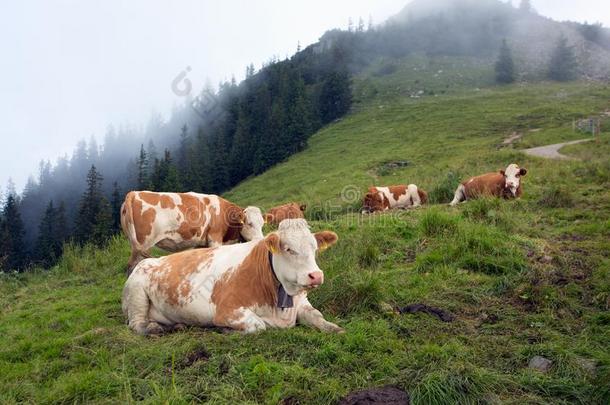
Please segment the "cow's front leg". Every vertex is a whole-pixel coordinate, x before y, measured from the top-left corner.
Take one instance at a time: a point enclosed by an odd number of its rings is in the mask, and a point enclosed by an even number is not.
[[[226,316],[221,317],[217,316],[214,320],[214,325],[222,327],[227,327],[247,333],[254,333],[266,330],[266,324],[261,318],[252,311],[248,309],[239,309]]]
[[[297,314],[297,320],[299,323],[313,327],[325,332],[340,333],[345,332],[344,329],[333,323],[326,321],[320,311],[316,309],[308,302],[299,308]]]
[[[452,206],[455,206],[461,202],[464,202],[466,199],[466,195],[465,188],[463,184],[460,184],[457,189],[455,193],[453,201],[449,204]]]

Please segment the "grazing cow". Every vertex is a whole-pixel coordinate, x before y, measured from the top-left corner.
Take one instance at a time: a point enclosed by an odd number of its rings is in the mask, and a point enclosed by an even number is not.
[[[362,213],[370,213],[384,211],[396,208],[401,208],[405,209],[418,207],[427,202],[428,196],[424,190],[420,189],[414,184],[385,187],[371,187],[365,196]]]
[[[126,282],[122,297],[122,308],[131,329],[141,335],[157,334],[184,327],[185,325],[226,327],[249,333],[265,330],[267,327],[284,328],[293,327],[297,323],[305,324],[326,332],[343,332],[340,327],[325,320],[322,314],[308,302],[307,292],[323,284],[324,275],[316,262],[316,252],[335,244],[338,238],[335,233],[327,231],[312,234],[305,219],[292,219],[281,222],[277,232],[269,234],[265,239],[241,244],[187,251],[163,257],[144,260],[138,264]]]
[[[522,194],[522,188],[520,178],[527,174],[527,170],[518,166],[517,164],[511,164],[504,170],[475,177],[473,177],[459,185],[457,189],[453,200],[450,205],[454,206],[461,202],[471,199],[475,199],[481,196],[493,196],[507,198],[519,198]]]
[[[143,259],[150,256],[149,251],[153,246],[172,252],[201,247],[210,247],[263,238],[262,229],[264,222],[260,209],[255,207],[241,208],[218,196],[192,193],[159,193],[144,191],[128,193],[121,209],[121,226],[130,243],[132,251],[128,266],[128,273]]]
[[[307,206],[304,204],[290,203],[270,209],[264,216],[265,222],[277,225],[286,219],[294,219],[305,218],[304,213]]]

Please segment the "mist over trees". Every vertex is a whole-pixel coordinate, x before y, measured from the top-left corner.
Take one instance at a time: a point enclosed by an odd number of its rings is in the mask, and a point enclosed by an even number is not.
[[[496,82],[503,84],[509,84],[515,82],[515,68],[514,64],[511,50],[507,43],[506,39],[504,39],[501,46],[498,59],[495,66]]]
[[[567,81],[574,80],[577,76],[577,71],[578,63],[572,47],[568,45],[568,40],[563,34],[559,39],[556,47],[553,52],[549,67],[549,71],[548,75],[550,79],[558,81]]]
[[[322,127],[349,113],[352,103],[351,79],[378,58],[397,59],[414,54],[476,57],[486,61],[498,60],[495,66],[498,82],[509,83],[516,79],[523,58],[513,58],[522,42],[523,28],[545,24],[555,24],[581,36],[595,49],[610,49],[610,32],[598,24],[556,23],[535,14],[530,1],[522,1],[518,8],[498,0],[414,0],[401,12],[382,25],[375,26],[370,18],[367,26],[362,18],[351,22],[347,30],[329,30],[315,43],[282,60],[271,60],[258,70],[252,65],[247,66],[245,79],[238,84],[234,79],[220,84],[215,92],[205,88],[196,98],[185,98],[184,106],[176,107],[167,121],[155,113],[143,128],[129,126],[109,127],[100,145],[94,137],[78,142],[71,156],[62,156],[53,164],[49,161],[41,161],[36,177],[30,178],[20,196],[10,186],[1,205],[0,226],[0,269],[23,269],[33,262],[49,267],[59,258],[63,242],[102,243],[120,230],[120,207],[126,192],[135,189],[158,191],[221,193],[251,176],[259,174],[307,147],[308,138]],[[574,51],[565,37],[548,48],[550,58],[538,63],[543,77],[570,81],[578,72]]]

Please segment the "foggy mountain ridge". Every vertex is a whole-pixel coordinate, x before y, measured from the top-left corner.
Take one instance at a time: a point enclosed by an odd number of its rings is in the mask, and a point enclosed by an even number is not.
[[[568,21],[560,22],[538,14],[535,9],[535,0],[531,12],[525,12],[506,3],[495,0],[412,0],[403,10],[388,20],[387,25],[407,26],[442,21],[451,26],[460,28],[452,31],[456,37],[467,43],[476,43],[482,27],[487,37],[492,39],[491,43],[497,43],[506,38],[520,67],[520,79],[529,80],[539,80],[544,76],[551,53],[559,37],[563,34],[574,49],[579,62],[580,73],[582,77],[597,80],[610,80],[610,29],[592,24],[599,32],[595,42],[586,38],[583,32],[584,25]],[[492,47],[492,53],[494,57],[496,48]]]
[[[185,99],[184,105],[175,108],[167,122],[154,114],[143,129],[129,126],[109,127],[101,146],[94,138],[78,143],[71,157],[60,157],[54,165],[47,161],[41,162],[37,178],[31,178],[22,193],[19,207],[25,226],[27,244],[35,240],[43,213],[50,200],[65,203],[69,220],[72,225],[85,187],[87,170],[94,164],[104,178],[102,191],[109,198],[116,181],[122,193],[138,188],[137,169],[138,152],[143,144],[148,160],[147,172],[151,177],[155,160],[163,161],[165,148],[171,152],[173,166],[182,174],[183,163],[180,156],[181,141],[194,145],[201,136],[206,138],[204,149],[223,152],[209,155],[204,165],[196,168],[206,167],[205,180],[190,189],[172,190],[221,193],[250,176],[255,175],[304,148],[307,137],[336,117],[324,117],[324,91],[341,91],[333,81],[344,70],[351,75],[356,75],[377,58],[400,58],[413,54],[479,57],[487,62],[496,55],[502,39],[506,37],[513,50],[520,80],[542,80],[547,69],[549,56],[561,34],[565,35],[577,54],[581,79],[610,80],[610,29],[598,29],[592,41],[584,36],[582,24],[558,22],[531,12],[525,12],[497,0],[414,0],[399,13],[384,23],[370,30],[357,26],[349,30],[332,30],[325,33],[316,44],[311,45],[285,60],[272,60],[257,72],[251,66],[245,80],[239,83],[222,83],[212,102],[215,108],[193,105],[193,99]],[[290,106],[304,97],[302,110],[313,117],[297,132],[305,138],[281,140],[295,145],[255,168],[252,161],[260,158],[260,150],[269,151],[288,130],[294,131],[293,117],[300,115]],[[225,179],[217,180],[216,159],[225,166],[245,160],[247,164],[235,173],[224,174]],[[285,98],[285,105],[277,105],[277,97]],[[181,138],[182,128],[186,128],[186,141]],[[234,167],[222,167],[225,172]],[[239,159],[233,155],[243,153]]]

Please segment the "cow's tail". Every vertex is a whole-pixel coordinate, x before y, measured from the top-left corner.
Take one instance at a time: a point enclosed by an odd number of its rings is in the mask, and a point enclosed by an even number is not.
[[[134,221],[132,208],[133,206],[133,202],[136,197],[136,193],[132,191],[127,194],[121,208],[121,227],[125,235],[129,241],[132,246],[137,246],[137,238]]]

